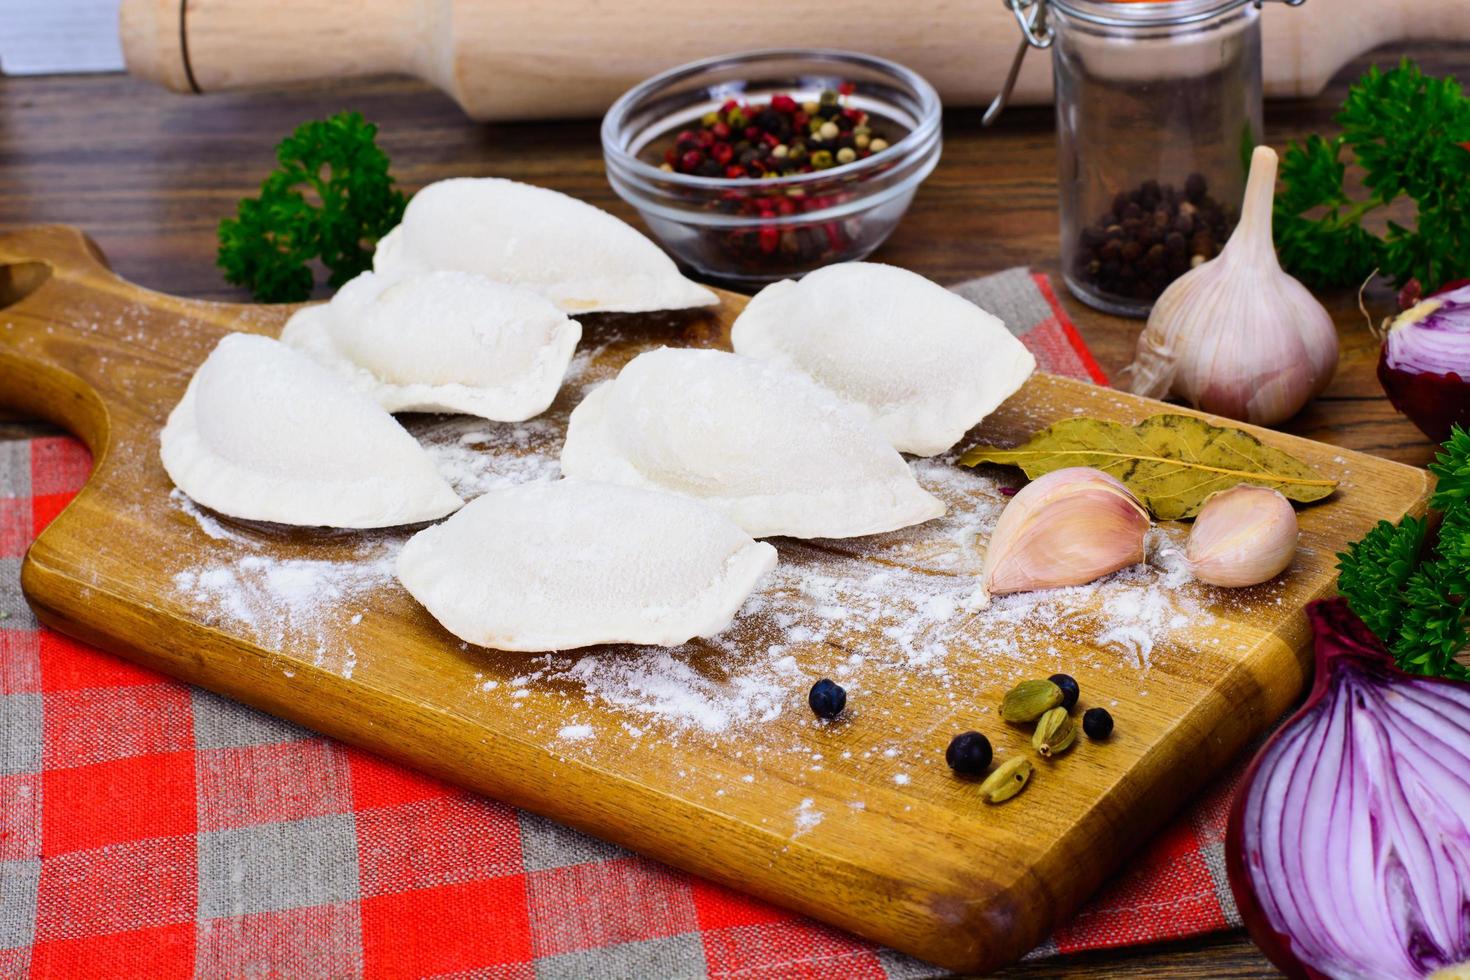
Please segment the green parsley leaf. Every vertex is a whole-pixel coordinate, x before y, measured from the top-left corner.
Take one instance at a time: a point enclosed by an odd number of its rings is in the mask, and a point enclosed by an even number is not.
[[[1452,429],[1450,437],[1443,445],[1435,460],[1428,468],[1437,478],[1437,485],[1429,506],[1442,511],[1460,513],[1470,513],[1470,475],[1470,433],[1456,425]]]
[[[1383,520],[1339,557],[1339,590],[1362,620],[1394,655],[1401,669],[1411,672],[1470,680],[1470,670],[1454,658],[1470,643],[1470,434],[1456,425],[1430,469],[1439,479],[1430,506],[1442,512],[1442,519],[1432,548],[1428,547],[1430,522],[1423,518],[1406,518],[1397,526]]]
[[[1377,269],[1400,286],[1416,278],[1428,293],[1451,279],[1470,276],[1470,149],[1470,99],[1455,79],[1428,77],[1408,58],[1387,73],[1373,68],[1351,88],[1336,121],[1344,128],[1340,137],[1330,141],[1316,135],[1287,149],[1281,167],[1283,187],[1273,207],[1277,251],[1287,271],[1321,289],[1359,284]],[[1364,217],[1405,195],[1417,204],[1415,228],[1392,223],[1381,239],[1363,227]],[[1350,150],[1369,193],[1356,200],[1346,193],[1347,164],[1342,151]]]
[[[1470,641],[1466,628],[1467,600],[1457,591],[1463,581],[1452,566],[1436,562],[1423,565],[1406,583],[1404,616],[1399,633],[1390,646],[1400,668],[1412,673],[1470,679],[1470,670],[1453,659]]]
[[[336,288],[371,266],[372,246],[400,221],[407,201],[389,173],[389,159],[375,143],[377,128],[355,112],[344,112],[325,120],[303,123],[275,149],[280,167],[267,176],[257,197],[241,200],[235,217],[222,220],[218,229],[219,249],[217,262],[229,282],[249,288],[256,299],[268,302],[300,301],[310,297],[314,279],[308,263],[318,257],[329,272],[328,284]]]
[[[1382,520],[1361,539],[1339,555],[1339,592],[1374,634],[1387,642],[1397,636],[1402,620],[1404,602],[1403,589],[1416,569],[1424,546],[1428,525],[1424,519],[1409,517],[1397,526]]]

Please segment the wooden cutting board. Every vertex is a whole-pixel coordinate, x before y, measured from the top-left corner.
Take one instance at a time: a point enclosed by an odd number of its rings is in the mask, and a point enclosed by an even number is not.
[[[953,969],[983,971],[1019,957],[1047,935],[1189,796],[1292,703],[1304,683],[1305,602],[1332,589],[1334,554],[1377,520],[1423,509],[1429,479],[1423,471],[1264,430],[1256,433],[1342,482],[1331,501],[1301,511],[1302,552],[1284,580],[1239,593],[1162,585],[1167,573],[1150,567],[1097,589],[1016,599],[974,616],[953,601],[971,587],[980,552],[975,532],[1000,509],[1007,472],[973,473],[938,461],[920,465],[920,477],[952,504],[952,516],[917,529],[850,542],[778,542],[783,565],[726,636],[672,653],[616,647],[541,658],[465,647],[446,633],[391,580],[391,556],[404,534],[289,533],[222,522],[174,495],[157,458],[157,432],[194,370],[221,336],[235,329],[275,335],[292,308],[211,304],[152,293],[113,276],[96,247],[74,228],[40,227],[0,236],[0,402],[65,425],[89,443],[97,462],[89,484],[31,548],[21,574],[26,595],[45,624],[178,677]],[[1111,742],[1085,743],[1039,769],[1017,800],[991,808],[944,766],[942,752],[953,733],[974,727],[988,734],[1001,758],[1030,751],[1028,732],[1000,723],[993,708],[1013,680],[1064,669],[1079,677],[1085,705],[1108,705],[1118,725]],[[570,384],[549,414],[525,427],[421,416],[408,423],[460,477],[503,466],[506,480],[545,475],[578,385]],[[713,314],[588,318],[578,376],[595,381],[650,344],[719,344],[744,299],[729,294]],[[1043,374],[965,441],[1017,441],[1037,427],[1077,412],[1132,422],[1162,409],[1158,403]],[[851,689],[849,714],[835,725],[815,722],[804,706],[806,686],[822,675],[841,676]],[[310,571],[335,568],[325,591]],[[1177,526],[1155,544],[1181,539]]]

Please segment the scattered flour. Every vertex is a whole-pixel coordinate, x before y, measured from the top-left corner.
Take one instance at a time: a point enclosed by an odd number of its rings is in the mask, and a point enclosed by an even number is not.
[[[803,798],[794,813],[795,828],[791,838],[794,839],[810,831],[820,824],[824,818],[824,814],[814,808],[814,798]]]
[[[555,677],[580,682],[589,697],[608,705],[672,722],[675,726],[719,733],[735,725],[753,721],[769,721],[779,716],[791,690],[790,682],[782,683],[775,675],[780,671],[763,669],[755,664],[733,675],[719,670],[704,671],[691,662],[686,646],[672,650],[633,648],[617,648],[581,655],[565,669],[553,672]]]
[[[911,681],[937,691],[952,704],[968,706],[973,694],[973,663],[984,662],[1004,678],[1051,672],[1074,665],[1062,650],[1080,646],[1094,668],[1124,665],[1146,671],[1156,648],[1175,630],[1211,621],[1183,567],[1176,531],[1155,530],[1149,544],[1150,562],[1088,586],[997,598],[986,611],[965,610],[983,559],[982,545],[1006,498],[982,476],[942,460],[917,463],[920,482],[953,505],[951,515],[928,525],[864,539],[802,542],[777,539],[782,562],[745,604],[732,627],[718,636],[672,648],[616,647],[543,656],[510,684],[568,686],[572,702],[658,722],[667,733],[719,735],[768,723],[790,713],[806,718],[805,690],[820,676],[838,676],[854,697],[866,691],[900,692]],[[882,754],[891,760],[899,754],[892,747]]]
[[[224,618],[245,627],[260,645],[272,649],[284,648],[289,638],[313,651],[315,667],[328,667],[350,678],[357,662],[357,652],[342,637],[345,629],[362,621],[359,610],[371,602],[372,594],[394,583],[394,564],[402,539],[386,536],[368,538],[352,547],[349,556],[338,560],[278,559],[256,553],[236,554],[193,564],[174,574],[171,581],[177,593],[193,601],[203,622]],[[219,521],[199,512],[186,498],[179,505],[202,523]],[[227,530],[231,536],[247,533]]]
[[[170,493],[170,498],[184,514],[193,519],[207,536],[217,541],[226,541],[258,548],[258,543],[245,534],[232,529],[223,522],[199,506],[179,489],[175,488]]]
[[[175,592],[191,601],[204,622],[224,617],[245,628],[263,647],[282,649],[288,638],[315,651],[314,662],[350,677],[358,657],[344,639],[345,630],[362,622],[362,611],[375,591],[396,586],[393,563],[411,531],[365,532],[353,535],[329,532],[321,536],[341,557],[330,559],[268,558],[272,542],[295,531],[233,522],[204,509],[175,488],[170,502],[212,542],[172,576]],[[550,413],[523,423],[495,423],[468,416],[404,415],[399,419],[421,442],[443,476],[467,501],[495,487],[556,478],[565,418],[589,384],[602,379],[589,373],[590,366],[616,334],[606,331],[600,343],[585,343],[571,362],[563,388]]]
[[[1208,623],[1213,619],[1202,607],[1184,559],[1178,531],[1155,526],[1148,538],[1149,563],[1120,572],[1100,582],[1078,587],[996,597],[991,607],[981,614],[995,625],[1010,625],[1028,632],[1050,622],[1062,628],[1051,632],[1076,635],[1094,646],[1124,654],[1135,667],[1149,668],[1155,645],[1176,630]]]
[[[618,715],[622,730],[639,739],[653,725],[662,736],[721,736],[790,716],[810,724],[805,691],[820,676],[838,677],[851,694],[853,709],[882,715],[906,702],[906,686],[974,713],[975,663],[993,683],[1063,669],[1130,667],[1143,674],[1174,631],[1210,622],[1201,591],[1182,566],[1179,529],[1157,529],[1150,534],[1149,562],[1087,586],[996,598],[983,612],[967,608],[983,561],[983,546],[1006,500],[1002,483],[938,457],[913,463],[919,482],[951,506],[948,516],[916,528],[854,540],[776,541],[781,561],[722,635],[674,648],[610,647],[527,659],[519,676],[472,681],[476,694],[519,709],[534,692],[560,692],[568,707],[557,734],[564,741],[591,744],[589,727],[575,720],[587,707]],[[270,649],[312,650],[314,664],[351,677],[359,658],[348,637],[384,590],[395,589],[394,561],[409,532],[379,532],[333,538],[328,559],[270,558],[272,532],[223,521],[176,492],[172,501],[183,518],[195,522],[209,542],[172,576],[175,590],[204,621],[232,620]],[[507,484],[556,479],[565,418],[589,385],[610,375],[611,366],[592,367],[597,347],[579,352],[555,406],[539,419],[509,425],[465,417],[403,416],[403,421],[433,457],[441,472],[466,499]],[[891,776],[901,786],[909,777],[901,772]]]
[[[459,416],[413,422],[410,428],[433,459],[439,472],[464,499],[472,499],[490,490],[521,483],[551,481],[560,477],[559,452],[560,433],[557,427],[542,419],[511,425],[494,425],[475,418]],[[554,443],[558,446],[555,453],[546,452],[543,448]]]

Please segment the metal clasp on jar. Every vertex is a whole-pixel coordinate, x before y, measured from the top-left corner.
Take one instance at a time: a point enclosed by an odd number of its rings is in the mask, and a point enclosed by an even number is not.
[[[1049,0],[1001,0],[1013,14],[1020,28],[1022,36],[1009,71],[1000,91],[982,116],[982,125],[987,127],[993,124],[1008,104],[1019,75],[1028,48],[1049,49],[1055,41],[1055,31],[1050,22]],[[1261,10],[1265,2],[1277,2],[1294,7],[1302,5],[1306,0],[1239,0],[1212,9],[1203,15],[1186,15],[1175,18],[1163,17],[1157,22],[1159,26],[1188,23],[1192,19],[1216,16],[1223,11],[1249,3]],[[1082,19],[1111,26],[1129,26],[1130,22],[1122,19],[1095,15],[1083,15]],[[1060,0],[1063,9],[1068,9],[1065,0]]]

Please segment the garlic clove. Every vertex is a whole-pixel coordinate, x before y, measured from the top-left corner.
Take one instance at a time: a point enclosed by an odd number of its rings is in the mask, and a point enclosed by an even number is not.
[[[1186,558],[1195,577],[1204,583],[1232,588],[1256,585],[1274,578],[1290,565],[1296,552],[1299,535],[1296,511],[1283,495],[1270,488],[1244,484],[1212,495],[1206,500],[1191,529],[1186,548]]]
[[[1271,224],[1277,154],[1265,146],[1255,149],[1240,222],[1219,256],[1182,275],[1161,294],[1139,339],[1136,360],[1125,371],[1132,392],[1150,397],[1177,396],[1206,411],[1259,424],[1276,424],[1295,414],[1329,383],[1338,362],[1338,339],[1330,315],[1302,284],[1281,269],[1272,242]]]
[[[1019,491],[1006,506],[990,539],[982,572],[978,605],[983,606],[989,596],[1041,589],[1081,585],[1144,560],[1145,537],[1151,521],[1146,510],[1120,482],[1100,470],[1074,466],[1043,475]]]

